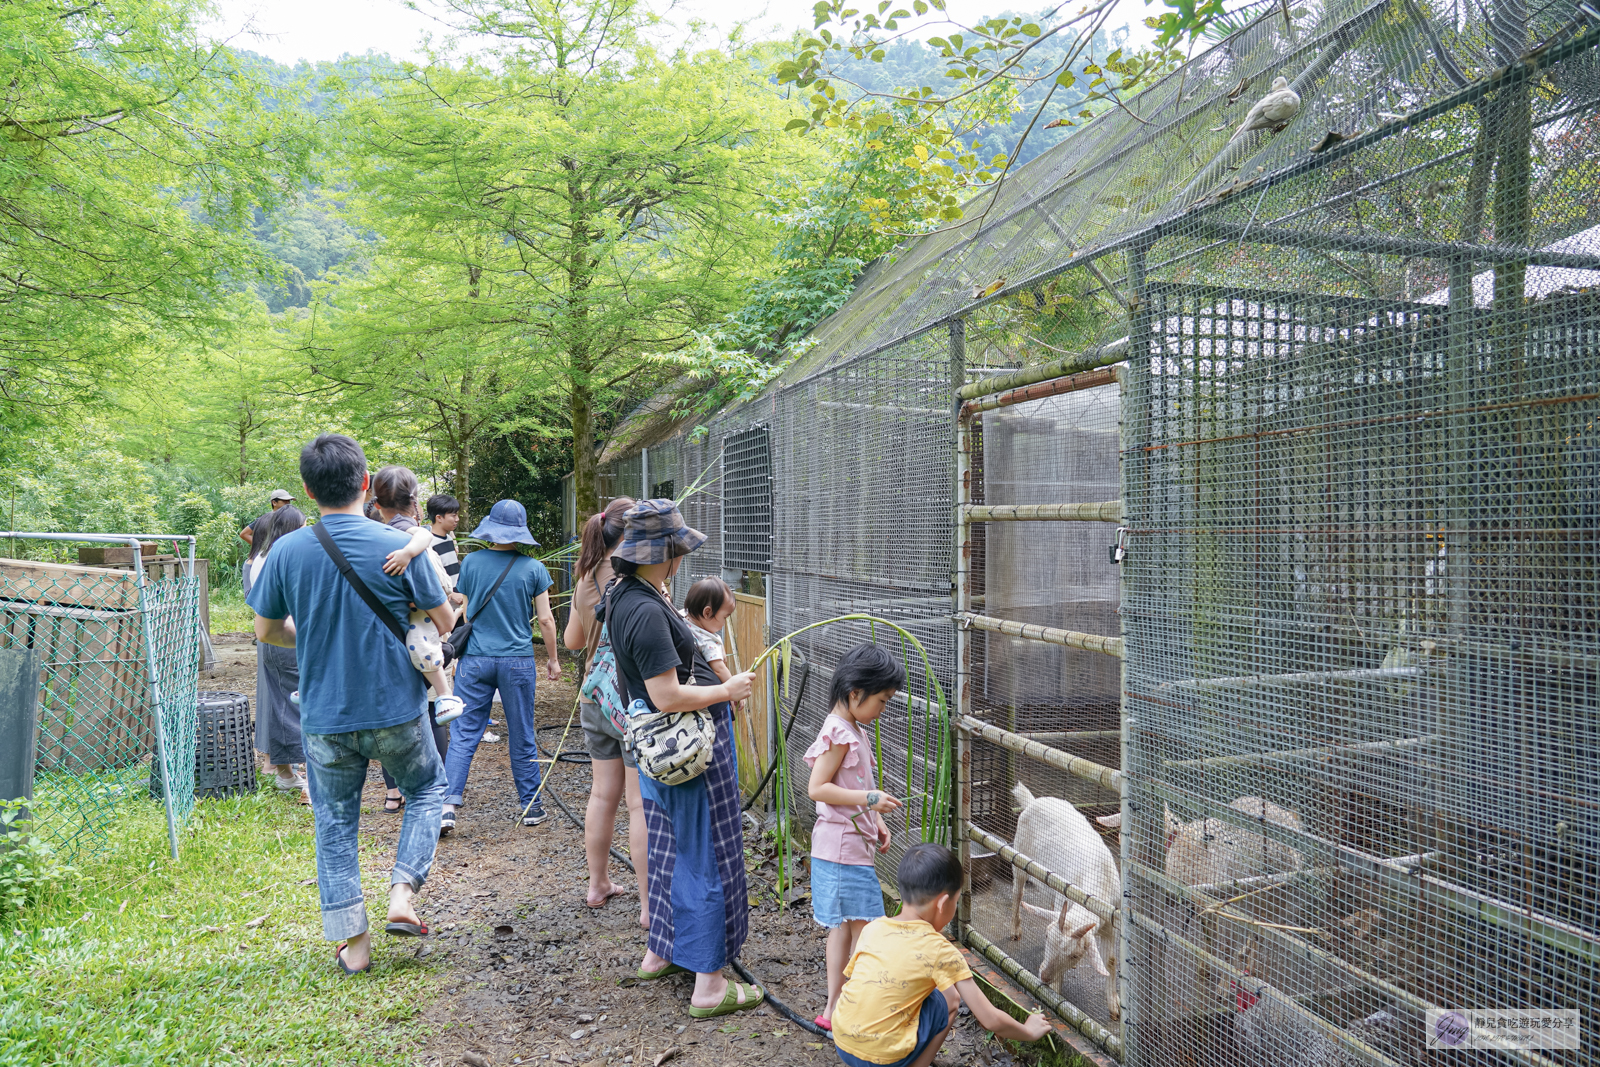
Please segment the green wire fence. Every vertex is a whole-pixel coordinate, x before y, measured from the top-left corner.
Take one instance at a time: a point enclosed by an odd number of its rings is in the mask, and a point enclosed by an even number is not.
[[[72,855],[101,848],[119,807],[146,796],[146,782],[155,777],[172,787],[163,789],[172,855],[178,856],[178,829],[193,811],[198,675],[201,640],[194,538],[186,536],[23,532],[0,532],[0,540],[125,546],[129,569],[16,559],[0,560],[0,647],[32,649],[40,672],[31,813],[36,833],[60,853]],[[177,549],[160,565],[152,564],[139,545],[151,541]]]

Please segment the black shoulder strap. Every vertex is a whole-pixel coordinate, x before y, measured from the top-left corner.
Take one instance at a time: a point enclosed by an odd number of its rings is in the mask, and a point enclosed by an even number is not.
[[[511,557],[501,574],[485,596],[482,603],[470,617],[474,621],[487,606],[507,576],[521,554],[514,550],[509,553]]]
[[[404,632],[397,621],[353,570],[350,564],[321,521],[312,526],[315,535],[342,575],[366,604],[404,646],[405,642]]]

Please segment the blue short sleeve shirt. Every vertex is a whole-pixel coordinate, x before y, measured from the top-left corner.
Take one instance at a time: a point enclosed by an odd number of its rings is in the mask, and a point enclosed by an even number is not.
[[[502,551],[478,550],[462,558],[456,590],[468,599],[467,614],[472,620],[472,632],[467,651],[468,656],[509,657],[534,656],[531,619],[534,598],[550,589],[553,582],[545,566],[536,559]],[[502,584],[486,604],[483,600],[507,566],[509,554],[516,560]]]
[[[426,683],[402,644],[346,581],[309,527],[279,538],[270,548],[262,570],[245,600],[264,619],[294,618],[303,732],[314,734],[333,734],[398,725],[421,716],[426,710]],[[410,541],[405,534],[357,515],[326,515],[321,520],[355,572],[402,626],[413,605],[424,611],[444,603],[445,595],[433,567],[414,562],[400,576],[388,576],[381,569],[386,556]]]

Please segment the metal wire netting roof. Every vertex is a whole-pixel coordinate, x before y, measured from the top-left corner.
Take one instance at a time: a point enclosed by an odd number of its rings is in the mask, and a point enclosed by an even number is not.
[[[1526,77],[1533,85],[1535,212],[1527,243],[1596,258],[1600,249],[1591,196],[1583,190],[1600,176],[1584,170],[1598,150],[1593,107],[1600,94],[1600,72],[1577,8],[1561,2],[1535,7],[1513,34],[1495,28],[1476,5],[1408,0],[1335,0],[1285,9],[1276,2],[1245,10],[1245,27],[1093,122],[967,205],[961,224],[908,242],[864,272],[847,306],[813,330],[816,346],[779,378],[780,387],[978,309],[1035,289],[1056,273],[1098,260],[1104,290],[1117,289],[1126,272],[1112,253],[1136,243],[1174,237],[1191,239],[1163,262],[1204,265],[1208,248],[1230,245],[1255,226],[1294,230],[1318,239],[1346,237],[1335,249],[1424,255],[1450,224],[1459,245],[1481,244],[1494,192],[1475,188],[1471,172],[1494,119],[1480,103],[1507,78]],[[1285,128],[1234,135],[1246,113],[1283,76],[1303,103]],[[1351,287],[1353,296],[1411,296],[1389,279]],[[1528,74],[1506,69],[1513,61],[1559,52],[1561,61]]]

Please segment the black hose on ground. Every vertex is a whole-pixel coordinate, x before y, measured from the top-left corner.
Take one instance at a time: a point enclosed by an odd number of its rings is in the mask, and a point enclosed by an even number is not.
[[[588,765],[592,763],[592,758],[586,750],[564,750],[555,754],[555,760],[559,762],[565,762],[582,765]],[[566,730],[569,724],[555,724],[536,727],[536,732],[552,730]]]
[[[784,748],[787,752],[788,741],[792,730],[811,670],[810,662],[806,661],[802,664],[800,681],[796,697],[790,712],[788,723],[783,732]],[[747,811],[753,806],[773,777],[778,761],[774,759],[760,782],[750,797],[744,804],[742,810]]]
[[[549,796],[579,831],[581,835],[586,832],[584,824],[566,805],[552,787],[546,784],[544,788],[544,794]],[[612,846],[609,850],[610,855],[628,868],[631,872],[636,871],[630,859],[619,851],[616,847]]]
[[[739,959],[735,958],[730,963],[743,982],[761,987],[765,993],[765,1002],[775,1009],[778,1013],[805,1030],[817,1036],[828,1037],[828,1032],[811,1020],[807,1020],[772,995],[769,988],[762,983],[747,969]]]

